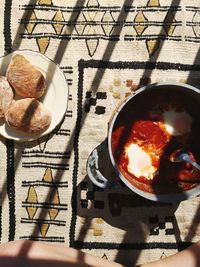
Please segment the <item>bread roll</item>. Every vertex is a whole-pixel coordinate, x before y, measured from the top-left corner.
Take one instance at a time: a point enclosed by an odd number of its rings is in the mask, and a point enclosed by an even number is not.
[[[17,54],[13,56],[11,61],[8,67],[6,76],[7,76],[8,81],[11,85],[18,95],[27,98],[40,98],[43,94],[45,90],[46,86],[45,78],[44,77],[42,73],[23,56],[19,54]]]
[[[10,107],[6,115],[6,120],[9,126],[10,126],[18,130],[28,133],[37,133],[45,131],[49,126],[51,122],[51,115],[50,113],[44,105],[40,102],[33,98],[25,98],[13,102]]]
[[[7,77],[1,76],[0,79],[0,118],[4,117],[13,99],[13,93],[12,89],[9,84],[6,78]]]

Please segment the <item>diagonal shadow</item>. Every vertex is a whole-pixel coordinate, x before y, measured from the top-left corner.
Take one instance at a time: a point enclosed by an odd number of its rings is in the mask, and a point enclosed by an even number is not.
[[[53,61],[57,63],[58,64],[60,64],[62,60],[64,54],[70,41],[71,40],[68,40],[62,39],[60,42],[55,55],[53,59]],[[71,28],[67,30],[69,31],[66,33],[70,34],[74,31],[76,22],[79,16],[77,13],[76,8],[77,7],[83,7],[86,0],[77,0],[76,4],[74,6],[74,10],[71,15],[69,19],[70,22],[71,20]],[[50,73],[53,78],[53,76],[54,74],[56,69],[56,65],[52,64],[50,64],[48,69],[47,72],[48,73]]]
[[[6,191],[7,187],[7,181],[6,178],[2,186],[2,188],[0,194],[0,207],[2,207],[5,200],[5,198],[7,194],[7,189]],[[17,151],[15,154],[15,166],[18,166],[20,161],[21,156],[21,152],[22,151],[18,150]]]
[[[3,207],[3,205],[7,195],[7,184],[6,173],[5,175],[5,180],[2,186],[0,194],[0,207]],[[5,141],[1,140],[2,143]],[[6,148],[6,143],[5,146]],[[2,180],[2,177],[1,178]]]
[[[19,25],[15,36],[13,42],[12,42],[11,38],[9,38],[11,42],[7,44],[8,40],[6,40],[5,47],[5,51],[6,53],[10,53],[12,51],[13,47],[17,45],[19,47],[21,43],[21,39],[18,38],[20,32],[24,32],[25,28],[23,27],[25,26]],[[15,158],[19,159],[16,161],[15,159],[15,168],[16,170],[19,164],[20,158],[20,153],[21,152],[17,151],[17,154]],[[27,13],[29,12],[24,11],[23,16],[21,17],[25,18],[30,19],[31,15],[31,12]],[[4,35],[9,33],[7,27],[9,27],[9,23],[7,21],[5,24],[4,32],[5,30]],[[4,192],[6,191],[2,190],[1,193],[1,203],[3,204],[5,196]],[[30,0],[28,4],[36,4],[37,0]],[[5,9],[5,14],[4,12],[5,20],[7,15],[6,13],[10,10]],[[3,58],[2,62],[1,66],[2,66],[6,63],[6,59],[4,60]],[[7,188],[6,187],[6,181],[4,185],[3,184],[3,189]],[[2,73],[2,68],[0,68],[0,73]],[[10,5],[11,7],[11,3],[12,3],[11,1]]]
[[[180,231],[178,225],[178,224],[175,217],[175,221],[173,221],[173,227],[175,231],[175,238],[177,243],[179,243],[181,242]],[[103,76],[103,73],[99,74],[101,75],[96,75],[93,81],[93,88],[95,88],[94,91],[96,91],[98,87],[98,81],[100,81]],[[84,237],[86,234],[85,229],[81,229],[80,234],[81,232],[81,238],[84,239]],[[151,71],[147,72],[147,71],[143,73],[143,78],[146,78],[148,72],[149,77],[151,75]],[[121,262],[121,257],[122,259],[123,255],[120,255],[120,252],[117,256],[117,262]],[[124,240],[128,239],[128,232],[124,238]],[[160,47],[159,52],[161,51],[163,44]],[[175,1],[173,1],[172,6],[174,2],[175,4]],[[158,57],[159,53],[158,55],[157,53],[157,59]],[[89,225],[91,222],[88,223],[88,224]],[[174,15],[175,17],[175,12]],[[155,56],[154,59],[155,61]],[[108,52],[107,54],[109,54]],[[180,1],[179,2],[180,4]],[[161,32],[162,34],[162,31]],[[148,62],[147,63],[148,65]]]
[[[19,36],[20,34],[25,32],[25,28],[23,24],[19,24],[14,38],[12,42],[10,35],[5,42],[5,50],[6,54],[11,52],[12,51],[17,49],[20,47],[22,40]],[[31,18],[32,12],[28,10],[27,12],[26,10],[23,12],[22,19],[26,19],[25,18],[28,20]],[[7,21],[5,24],[4,35],[7,35],[10,30],[6,28],[9,27],[9,23]],[[37,3],[37,0],[30,0],[28,4],[29,5],[33,5]],[[3,58],[1,66],[2,66],[7,62]],[[0,73],[2,73],[2,67],[0,67]],[[5,13],[4,15],[6,20],[6,18],[7,14]],[[11,2],[10,5],[12,4],[12,1],[10,0],[8,1]],[[5,12],[8,12],[6,9]],[[11,35],[11,31],[9,34]],[[10,10],[9,12],[11,12]]]
[[[150,57],[148,61],[146,62],[146,66],[148,66],[148,64],[152,62],[156,62],[160,54],[164,44],[164,40],[162,43],[161,41],[159,48],[154,55]],[[145,79],[146,79],[150,78],[153,70],[146,68],[141,78],[141,81]],[[171,26],[170,22],[165,32],[164,25],[164,23],[162,28],[161,26],[161,29],[158,35],[166,35],[166,31],[167,33]],[[170,7],[175,6],[179,6],[181,1],[182,0],[172,0]],[[171,15],[171,22],[172,24],[175,17],[177,11],[173,11]],[[167,12],[167,13],[164,20],[165,22],[165,20],[168,16],[171,11],[170,12],[170,8]],[[159,41],[158,39],[157,42]]]
[[[187,79],[186,83],[190,84],[194,85],[192,84],[196,85],[197,84],[195,83],[198,82],[199,90],[200,88],[200,80],[198,72],[196,74],[196,71],[193,75],[192,71],[191,71]],[[200,47],[199,49],[194,60],[193,65],[200,65]],[[196,82],[196,76],[198,79]],[[194,76],[195,74],[195,77]]]
[[[156,62],[160,54],[164,44],[164,41],[160,44],[159,49],[160,50],[157,50],[154,56],[150,57],[148,61],[145,63],[146,67],[140,80],[141,81],[145,80],[146,79],[150,79],[153,70],[148,68],[148,64],[152,62]],[[175,232],[174,230],[176,242],[178,243],[181,241],[180,232],[176,218],[176,216],[174,216],[173,226],[175,230]],[[122,261],[124,252],[121,249],[116,256],[116,261],[119,262],[121,262]],[[170,6],[175,6],[173,5],[179,6],[181,1],[182,0],[173,0]],[[159,35],[166,34],[164,27],[164,24],[161,28]],[[127,232],[124,237],[123,241],[121,242],[127,242],[125,241],[129,239],[129,233]],[[173,12],[171,18],[171,22],[172,24],[175,17],[176,13],[176,12]],[[134,264],[137,262],[137,257],[140,257],[139,256],[139,252],[136,258],[135,256],[133,265]],[[164,20],[168,17],[170,10],[170,8],[167,12],[167,13]],[[171,25],[170,23],[167,28],[167,33],[169,29],[170,29]]]
[[[116,29],[115,28],[112,34],[116,35],[120,35],[121,30],[122,32],[123,25],[128,14],[124,12],[124,6],[129,4],[131,5],[133,1],[134,0],[126,0],[124,3],[118,18],[116,22],[120,22],[120,26]],[[72,136],[67,145],[65,151],[68,151],[72,144],[76,144],[79,134],[80,134],[81,126],[76,124],[76,128],[74,128],[74,129],[71,136]],[[116,42],[109,42],[106,48],[103,56],[103,60],[109,60],[116,44]],[[95,87],[94,91],[95,93],[98,89],[99,83],[102,77],[103,77],[103,73],[101,71],[97,71],[92,83]],[[86,112],[82,117],[82,112],[82,111],[80,111],[81,114],[78,114],[77,122],[81,121],[82,126],[87,116]],[[59,55],[58,57],[60,47],[65,48],[64,43],[61,43],[56,54],[57,55],[54,59],[60,60],[63,58]],[[54,181],[56,182],[60,180],[61,179],[61,175],[60,171],[57,171],[54,176]],[[44,219],[47,214],[48,211],[42,210],[39,215],[39,219]],[[39,234],[39,230],[37,226],[33,229],[32,235],[34,236]],[[49,202],[50,201],[54,198],[55,193],[53,193],[52,192],[50,200],[48,197]],[[61,163],[63,164],[67,164],[66,160],[62,160]],[[81,3],[78,1],[77,2],[76,6]],[[76,209],[72,209],[74,210],[72,211],[76,213]],[[69,246],[73,246],[72,242]],[[72,19],[74,17],[73,13],[72,15]],[[85,103],[86,105],[86,100],[84,104],[83,102],[83,107]],[[77,188],[73,188],[74,191]],[[84,2],[82,1],[81,1],[82,4]],[[72,200],[76,201],[75,199]],[[72,216],[74,216],[73,213]]]
[[[200,215],[199,217],[200,211],[200,204],[198,208],[197,208],[195,216],[194,215],[193,220],[190,227],[186,237],[185,238],[186,243],[187,241],[191,241],[195,235],[200,222]]]
[[[68,43],[63,40],[61,41],[56,53],[55,60],[58,62],[56,63],[60,63],[60,62],[67,47]],[[18,28],[17,32],[13,41],[13,47],[17,48],[19,47],[21,43],[21,39],[19,37],[19,33],[24,32],[25,29],[23,25],[20,25]],[[78,0],[76,3],[74,10],[69,20],[72,21],[72,20],[75,21],[78,17],[76,11],[76,7],[83,5],[84,5],[85,0],[84,1],[80,0]],[[22,17],[22,19],[25,19],[26,17],[27,22],[30,18],[32,13],[29,11],[27,12],[25,11]],[[16,157],[15,155],[15,158],[16,159],[17,156],[17,161],[15,160],[15,170],[18,166],[20,161],[20,152],[18,151]],[[39,216],[39,218],[45,218],[47,212],[43,210]],[[54,180],[57,181],[59,181],[61,177],[59,173],[58,172]],[[32,5],[37,3],[37,0],[32,0],[28,3]],[[5,195],[1,195],[1,204],[4,201],[6,194]],[[35,228],[33,232],[33,235],[37,234],[39,231]],[[50,202],[54,197],[55,193],[55,192],[51,194]],[[49,70],[47,71],[51,71],[51,75],[53,76],[55,69],[54,70],[50,69],[52,70],[47,69]],[[69,147],[68,145],[67,150],[71,146],[72,140],[72,138],[69,142]],[[5,52],[9,53],[12,49],[12,47],[11,47]],[[3,189],[6,188],[6,181],[4,185],[3,184]],[[75,27],[72,27],[71,34],[74,28]],[[47,193],[47,198],[49,201],[48,195]],[[4,63],[3,61],[2,64]]]
[[[112,30],[112,35],[116,36],[120,35],[127,17],[129,13],[127,12],[125,12],[125,6],[130,6],[133,4],[134,0],[125,0],[122,7],[119,15],[116,22],[116,25],[120,25],[118,27],[114,28],[113,32]],[[104,74],[106,69],[105,68],[103,69],[98,69],[92,82],[92,88],[94,93],[97,91]],[[105,49],[104,53],[102,57],[102,61],[109,61],[116,45],[118,43],[116,42],[110,41]]]
[[[13,49],[14,48],[15,49],[19,48],[20,45],[23,39],[19,38],[20,33],[24,32],[25,30],[25,28],[23,24],[20,24],[18,28],[12,43],[12,45],[11,47],[7,45],[5,46],[6,48],[6,53],[10,53]],[[68,42],[61,41],[56,53],[55,60],[58,62],[56,63],[60,63],[61,60],[67,46]],[[22,16],[22,20],[25,19],[28,21],[30,18],[32,14],[32,12],[25,10]],[[20,151],[17,151],[17,155],[15,157],[15,168],[16,170],[18,166],[20,161]],[[80,0],[78,0],[76,4],[76,6],[80,6],[84,4],[85,0],[84,1]],[[75,21],[76,15],[77,17],[76,10],[72,15],[70,19],[71,20]],[[29,5],[35,5],[37,2],[37,0],[30,0],[28,4]],[[49,67],[48,71],[46,72],[50,71],[52,77],[55,71],[55,68],[54,70],[50,69],[51,67]],[[3,195],[1,191],[1,201],[3,204],[4,193]],[[6,60],[3,60],[1,66],[3,66]],[[6,182],[3,186],[3,188],[6,188]],[[50,64],[50,66],[54,65],[52,64]],[[16,160],[17,157],[17,162]],[[1,73],[1,69],[0,71]]]
[[[18,28],[12,43],[12,50],[15,50],[19,48],[22,42],[22,38],[20,38],[20,34],[25,32],[25,28],[24,24],[19,24]],[[25,10],[23,13],[23,14],[21,18],[22,21],[29,21],[34,11],[35,10],[30,11],[32,10]],[[37,2],[37,0],[30,0],[28,4],[26,5],[35,5]]]
[[[183,242],[181,238],[181,235],[178,223],[176,217],[177,216],[174,216],[174,220],[172,223],[175,235],[175,238],[177,245],[178,252],[187,246],[188,246],[191,244],[187,241],[191,241],[194,236],[195,236],[198,226],[200,222],[200,216],[199,218],[200,210],[200,204],[199,207],[198,207],[192,223],[187,235],[184,240],[188,243],[185,245],[180,243],[182,243]],[[188,84],[194,84],[196,76],[196,73],[194,73],[191,71],[186,82]],[[200,49],[199,49],[194,61],[193,65],[199,65],[200,63]],[[143,76],[141,80],[146,78],[150,78],[152,71],[153,70],[146,70],[143,74]],[[123,257],[123,251],[120,251],[117,256],[116,259],[117,262],[121,262],[121,260]],[[146,64],[147,65],[148,63],[157,59],[162,48],[163,44],[162,44],[156,57],[152,57]],[[123,242],[125,242],[128,237],[128,233],[127,233],[124,238]],[[138,260],[134,258],[134,265],[137,261]],[[174,18],[175,14],[175,12],[173,15]],[[179,6],[180,2],[180,0],[178,4]],[[176,2],[174,1],[173,1],[174,3]],[[199,82],[199,81],[200,80],[196,81]]]
[[[10,16],[9,18],[8,14],[11,14],[11,10],[12,2],[13,1],[9,0],[5,3],[4,20],[4,30],[5,46],[4,51],[5,49],[6,54],[11,52],[13,47],[17,41],[18,39],[19,32],[22,31],[22,27],[21,25],[18,27],[17,32],[15,36],[14,40],[12,43],[11,35]],[[7,187],[7,181],[6,179],[3,185],[0,194],[0,205],[2,206],[5,200],[7,193],[8,188]],[[15,163],[15,168],[16,170],[18,166],[20,161],[21,155],[20,151],[18,150],[15,156],[15,160],[14,165]],[[32,13],[27,14],[27,12],[24,12],[23,14],[23,18],[28,17],[30,18],[31,14]],[[37,2],[37,0],[30,0],[29,3],[29,4],[33,4]],[[6,59],[3,59],[2,62],[1,66],[2,66],[6,63]],[[0,73],[2,73],[2,67],[0,67]],[[18,40],[18,45],[20,45],[20,43]],[[9,173],[9,170],[7,170],[7,173]],[[14,143],[13,141],[13,145],[14,147]],[[11,201],[9,198],[9,202]],[[25,29],[25,28],[23,29],[24,31]],[[11,180],[13,178],[12,176]]]
[[[196,233],[196,231],[200,222],[200,215],[199,217],[200,211],[200,204],[199,207],[198,207],[195,215],[193,219],[193,222],[195,223],[191,223],[191,226],[186,237],[185,236],[185,241],[192,240],[193,236],[194,237]],[[193,64],[195,65],[199,65],[200,63],[200,47],[196,56]],[[194,77],[191,71],[186,83],[191,84],[193,85],[194,81]],[[198,84],[199,85],[200,87],[200,84]],[[197,74],[198,76],[198,73]]]
[[[6,178],[4,182],[5,183],[3,183],[0,195],[0,207],[2,207],[6,197],[7,193],[7,183]]]
[[[99,84],[100,81],[103,76],[103,71],[97,71],[97,72],[93,80],[92,85],[93,83],[93,88],[92,88],[94,92],[96,92],[98,88]],[[113,48],[114,50],[115,44],[116,43],[109,43],[105,51],[103,58],[103,60],[109,60],[111,56],[112,52]],[[82,122],[83,124],[86,117],[86,115],[85,113],[82,117],[81,115]],[[83,228],[80,232],[83,234],[84,232]],[[120,28],[122,29],[122,24],[120,24]],[[115,29],[115,31],[115,36],[117,33]],[[178,235],[177,240],[179,240],[179,236]],[[126,3],[124,4],[127,4],[127,0]],[[120,15],[122,14],[121,12]],[[74,190],[76,190],[75,188]],[[114,34],[114,31],[113,32]]]
[[[19,34],[25,31],[25,29],[24,25],[20,24],[18,28],[13,41],[11,46],[11,42],[10,45],[6,44],[5,49],[6,49],[6,53],[10,53],[13,49],[13,48],[18,49],[22,41],[23,40],[19,38]],[[63,41],[62,41],[59,46],[57,51],[55,59],[58,61],[59,60],[61,61],[63,54],[67,46],[68,42],[66,43]],[[1,203],[2,205],[4,201],[6,196],[6,191],[7,183],[6,180],[2,187],[1,198]],[[15,163],[14,161],[15,166],[15,170],[17,169],[20,161],[21,155],[20,150],[17,150],[17,152],[15,155]],[[24,11],[23,16],[22,14],[22,19],[25,19],[25,17],[27,21],[29,20],[32,14],[32,12],[28,11]],[[84,4],[85,0],[84,1],[80,0],[78,0],[76,4],[76,6],[80,6]],[[35,5],[37,2],[37,0],[30,0],[28,4],[31,5]],[[71,17],[70,20],[75,20],[76,14],[76,12],[73,12]],[[3,59],[2,64],[2,65],[5,63]],[[7,27],[10,26],[6,24],[5,26]],[[10,1],[10,5],[11,7],[11,3]],[[51,74],[53,75],[52,71]],[[14,146],[14,141],[13,144]]]
[[[103,57],[104,60],[109,60],[111,56],[116,43],[110,42],[108,44]],[[66,50],[65,42],[61,42],[58,49],[55,58],[55,60],[58,64],[60,60],[61,62],[62,57],[60,51],[63,51],[62,55],[63,53],[64,55],[65,48]],[[101,79],[102,79],[104,73],[102,72],[98,73],[97,71],[97,74],[96,74],[92,84],[94,85],[94,91],[95,93],[98,89],[99,84]],[[55,176],[55,181],[61,180],[60,179],[60,174],[57,172]],[[124,24],[120,24],[120,27],[115,31],[117,31],[121,32],[123,25]],[[82,122],[83,124],[86,117],[86,114],[85,115],[82,119]],[[44,218],[45,216],[45,214],[40,214],[40,217]],[[76,129],[74,129],[72,136],[73,137],[75,133]],[[70,145],[73,141],[72,138],[69,142]],[[143,77],[146,77],[147,74],[145,73],[144,72]],[[114,30],[113,33],[113,34],[117,34]],[[69,146],[68,144],[66,151],[67,149],[68,151]],[[122,19],[123,17],[120,12],[121,18]],[[151,74],[152,73],[148,73],[149,77]],[[63,162],[66,163],[66,161]],[[132,0],[131,2],[133,2]],[[68,45],[68,42],[67,43]]]
[[[123,8],[127,5],[132,5],[132,4],[134,0],[126,0],[124,2],[119,15],[116,22],[116,25],[120,25],[114,29],[112,33],[112,34],[119,37],[124,25],[129,12],[125,13],[125,8]],[[92,92],[95,93],[98,91],[98,88],[102,78],[105,72],[105,69],[100,69],[99,71],[98,69],[92,81]],[[107,61],[109,61],[113,52],[117,42],[114,42],[110,41],[108,43],[102,58],[102,60]],[[72,217],[76,216],[77,211],[75,202],[78,200],[76,198],[77,188],[73,188],[72,204],[74,208],[73,207],[73,212]],[[84,228],[84,225],[80,230],[79,234],[83,240],[87,233]],[[86,112],[81,115],[80,113],[80,118],[77,119],[77,121],[81,120],[81,122],[82,126],[87,116]],[[75,131],[76,136],[75,137],[75,142],[78,142],[78,137],[80,133],[81,129],[81,124],[79,129],[77,134]],[[92,221],[88,221],[87,224],[90,225]],[[85,101],[82,106],[84,107],[86,103],[86,101]],[[70,229],[73,231],[74,233],[74,229]],[[73,246],[73,243],[69,245]],[[70,242],[72,242],[71,239]]]
[[[54,246],[47,244],[44,246],[41,244],[37,244],[33,241],[26,241],[16,244],[17,243],[12,244],[13,248],[12,247],[13,252],[9,253],[4,253],[0,256],[0,260],[1,266],[28,266],[59,267],[94,267],[93,262],[96,258],[89,260],[85,253],[81,251],[75,251],[71,249],[66,248],[61,245]],[[99,266],[103,266],[109,262],[105,261],[101,260],[103,261],[97,265]],[[50,253],[51,255],[49,258],[45,253]],[[3,245],[2,249],[8,247]],[[41,255],[41,250],[43,252]],[[13,261],[15,262],[13,265]],[[111,266],[111,264],[108,265]]]
[[[57,51],[55,55],[54,60],[57,64],[61,64],[60,63],[67,48],[69,41],[70,40],[65,40],[63,39],[60,43],[57,49]],[[71,15],[69,19],[69,21],[73,21],[73,24],[75,25],[75,23],[78,18],[76,8],[77,7],[83,6],[85,2],[85,0],[77,0],[76,4],[74,6],[74,10]],[[47,194],[45,201],[50,201],[50,202],[54,199],[56,192],[56,190],[55,190],[50,194],[50,190]],[[67,145],[65,151],[69,151],[72,146],[75,129],[74,129],[72,133],[72,136]],[[54,181],[56,182],[60,181],[62,176],[61,171],[58,170],[55,174],[54,177]],[[48,212],[48,210],[43,209],[38,216],[39,219],[42,220],[45,218]],[[47,72],[50,72],[52,76],[54,75],[55,71],[55,65],[54,67],[52,63],[52,66],[49,66]],[[32,232],[32,236],[35,236],[39,234],[39,227],[36,225]],[[62,164],[66,164],[69,162],[64,159],[60,161]],[[72,33],[74,29],[74,26],[72,27],[71,28],[71,32],[69,33]]]

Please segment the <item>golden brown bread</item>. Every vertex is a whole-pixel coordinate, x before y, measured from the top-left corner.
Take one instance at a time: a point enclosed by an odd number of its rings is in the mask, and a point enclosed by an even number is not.
[[[42,132],[48,128],[51,122],[51,115],[50,113],[44,105],[40,102],[33,98],[25,98],[13,102],[10,107],[6,115],[6,120],[9,126],[10,126],[18,130],[29,133],[37,133]]]
[[[44,77],[42,73],[23,56],[19,54],[13,56],[11,61],[8,67],[6,76],[7,76],[8,81],[16,92],[19,95],[23,97],[30,98],[38,98],[42,96],[45,90],[46,86],[45,78]]]
[[[13,99],[13,93],[12,89],[9,84],[6,78],[7,77],[1,76],[0,79],[0,118],[4,117]]]

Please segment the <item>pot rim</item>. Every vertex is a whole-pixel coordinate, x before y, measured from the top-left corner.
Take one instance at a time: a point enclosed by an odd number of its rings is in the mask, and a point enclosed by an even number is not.
[[[173,82],[159,82],[161,83],[156,83],[144,86],[143,86],[137,90],[132,94],[126,98],[116,110],[109,124],[108,133],[108,150],[110,159],[115,171],[119,177],[125,184],[128,188],[129,188],[134,192],[143,197],[153,201],[170,202],[176,202],[188,199],[197,196],[200,192],[200,184],[193,188],[186,191],[178,192],[179,193],[163,194],[156,194],[147,192],[140,189],[131,184],[124,176],[120,171],[117,166],[112,152],[112,148],[111,144],[113,128],[116,120],[118,116],[121,111],[130,100],[137,95],[151,88],[157,88],[165,86],[174,86],[178,88],[182,87],[192,91],[198,94],[200,94],[200,90],[195,87],[191,85],[181,83]]]

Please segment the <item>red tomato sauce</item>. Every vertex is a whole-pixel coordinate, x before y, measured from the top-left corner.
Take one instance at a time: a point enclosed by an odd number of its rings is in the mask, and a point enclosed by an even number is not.
[[[187,190],[196,186],[200,181],[200,172],[189,164],[184,162],[178,163],[171,162],[169,159],[170,154],[177,149],[181,148],[189,151],[190,155],[193,160],[200,160],[200,147],[199,142],[195,141],[200,135],[199,123],[195,121],[195,116],[192,116],[194,120],[192,129],[190,133],[184,136],[173,136],[169,134],[163,126],[163,122],[161,119],[160,114],[162,114],[160,107],[155,115],[152,117],[152,111],[157,104],[165,110],[167,105],[166,102],[171,100],[174,107],[177,102],[177,110],[183,106],[187,111],[188,104],[186,99],[183,99],[178,96],[177,97],[162,94],[155,97],[138,99],[137,103],[132,104],[128,102],[128,105],[122,110],[121,114],[119,114],[112,133],[112,152],[118,168],[123,176],[133,185],[142,190],[149,192],[160,193],[158,194]],[[133,143],[138,145],[151,156],[152,165],[157,168],[157,172],[152,180],[143,176],[135,177],[128,169],[129,160],[126,151],[126,147]],[[192,113],[191,108],[188,112]]]

